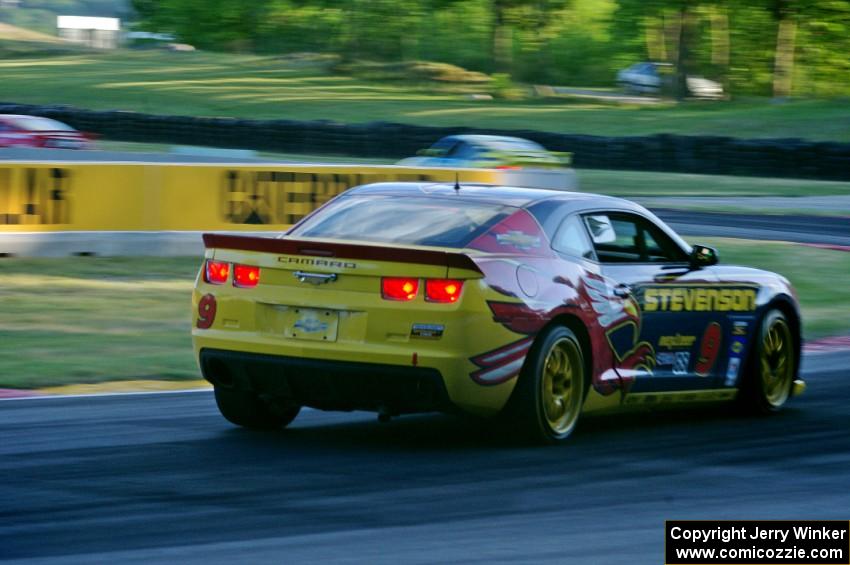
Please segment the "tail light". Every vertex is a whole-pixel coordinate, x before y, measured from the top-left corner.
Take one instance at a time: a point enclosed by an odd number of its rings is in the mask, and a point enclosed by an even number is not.
[[[205,281],[212,284],[225,284],[228,280],[230,269],[230,264],[226,262],[222,262],[207,260],[205,271]]]
[[[419,279],[415,278],[405,278],[387,277],[382,279],[382,296],[384,299],[400,301],[410,301],[414,299],[418,293],[419,285]]]
[[[463,281],[451,279],[427,279],[425,285],[425,292],[426,300],[431,302],[448,303],[452,303],[457,301],[460,295],[463,285]]]
[[[251,288],[258,285],[260,277],[260,268],[256,266],[251,266],[238,264],[234,264],[234,277],[233,282],[234,286]]]

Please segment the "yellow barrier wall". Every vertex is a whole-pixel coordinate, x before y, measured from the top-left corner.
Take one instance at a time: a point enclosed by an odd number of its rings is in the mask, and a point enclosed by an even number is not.
[[[135,231],[278,230],[293,223],[340,192],[356,185],[382,181],[453,181],[457,173],[461,182],[498,183],[498,172],[489,170],[418,169],[388,166],[280,165],[229,165],[146,163],[33,163],[0,163],[0,233],[71,231]]]

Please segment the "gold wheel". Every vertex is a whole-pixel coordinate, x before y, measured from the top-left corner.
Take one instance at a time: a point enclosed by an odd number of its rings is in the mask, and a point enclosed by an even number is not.
[[[544,418],[552,432],[557,435],[568,434],[576,422],[579,415],[583,398],[583,361],[578,345],[574,340],[562,336],[553,344],[546,356],[542,369],[541,388],[541,398]]]
[[[794,376],[795,360],[794,345],[791,330],[786,321],[780,317],[773,318],[763,332],[759,358],[759,376],[764,397],[770,407],[779,409],[785,402],[789,396]]]

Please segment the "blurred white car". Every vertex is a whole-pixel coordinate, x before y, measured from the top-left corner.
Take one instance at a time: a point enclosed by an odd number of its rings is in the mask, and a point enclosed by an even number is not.
[[[650,62],[640,62],[618,72],[617,77],[617,83],[626,93],[659,94],[665,89],[671,88],[675,79],[673,65],[668,63]],[[686,80],[688,91],[691,96],[698,98],[710,98],[714,99],[723,97],[723,88],[721,84],[705,78],[696,76],[687,76]]]

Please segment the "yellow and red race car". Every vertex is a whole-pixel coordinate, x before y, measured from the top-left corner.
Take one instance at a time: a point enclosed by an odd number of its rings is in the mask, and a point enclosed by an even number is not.
[[[755,411],[776,411],[805,385],[797,379],[801,344],[799,310],[794,291],[784,277],[760,270],[718,265],[714,249],[688,245],[649,211],[629,201],[597,195],[493,186],[414,183],[380,183],[351,189],[327,203],[278,238],[205,234],[206,253],[193,296],[193,343],[203,375],[214,387],[218,406],[227,420],[246,427],[279,428],[293,421],[302,405],[327,410],[373,410],[386,417],[402,413],[457,410],[481,416],[500,416],[511,428],[536,441],[560,441],[572,433],[581,412],[685,402],[740,400]]]

